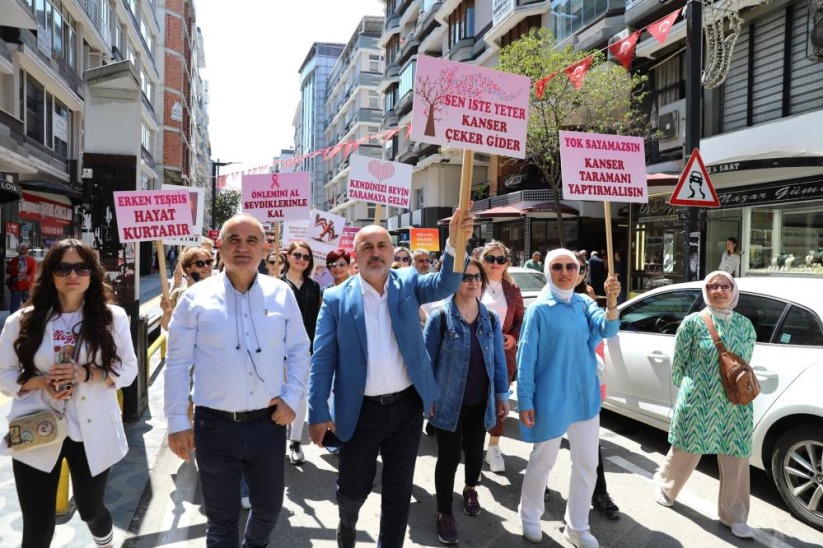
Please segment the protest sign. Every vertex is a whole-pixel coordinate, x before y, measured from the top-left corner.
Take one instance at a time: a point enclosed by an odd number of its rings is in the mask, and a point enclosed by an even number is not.
[[[113,193],[120,243],[160,240],[166,240],[171,238],[192,236],[192,212],[189,202],[189,193],[184,191],[157,190],[155,191],[119,191]]]
[[[417,61],[414,90],[411,139],[428,143],[453,146],[475,151],[524,159],[531,81],[527,76],[516,75],[474,65],[419,55]]]
[[[412,250],[421,249],[431,252],[435,252],[440,251],[439,238],[439,229],[426,229],[410,228],[410,247]]]
[[[241,190],[242,200],[240,210],[251,215],[262,223],[270,223],[275,221],[298,220],[306,219],[309,214],[309,205],[311,197],[310,181],[308,172],[291,173],[253,174],[242,176]]]
[[[344,227],[339,244],[338,243],[339,247],[345,250],[351,254],[354,250],[354,239],[357,233],[361,229],[358,227]]]
[[[192,223],[191,236],[165,239],[163,243],[173,245],[200,246],[202,230],[204,225],[204,215],[205,211],[204,202],[204,188],[200,187],[191,187],[179,185],[165,184],[164,182],[162,189],[189,193],[189,205],[192,211]]]
[[[567,200],[608,201],[648,203],[648,196],[644,141],[642,137],[637,137],[564,131],[560,130],[559,134],[563,191],[563,197]]]
[[[283,225],[281,241],[281,248],[286,249],[293,241],[305,241],[307,238],[308,224],[308,220],[294,220],[292,221],[285,221]]]
[[[340,216],[318,210],[311,210],[307,233],[308,238],[306,241],[311,247],[312,252],[315,258],[315,262],[324,265],[326,264],[326,257],[328,253],[337,249],[346,221],[345,217]]]
[[[347,190],[348,199],[359,200],[405,208],[410,208],[410,193],[413,166],[399,162],[385,161],[364,156],[352,154],[350,158],[350,166]]]

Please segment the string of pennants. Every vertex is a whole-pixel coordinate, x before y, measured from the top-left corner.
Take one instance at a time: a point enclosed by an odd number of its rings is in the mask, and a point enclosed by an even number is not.
[[[637,42],[642,32],[647,31],[663,45],[666,41],[669,33],[682,10],[678,9],[663,18],[600,50],[601,52],[607,50],[629,71],[634,54]],[[538,99],[543,99],[546,85],[556,76],[560,73],[565,73],[576,90],[580,89],[584,83],[585,75],[593,63],[593,56],[589,55],[585,58],[562,69],[554,72],[535,82],[535,94]]]
[[[324,160],[332,159],[342,152],[344,158],[358,149],[362,145],[374,141],[385,141],[393,138],[396,134],[405,129],[405,138],[409,139],[411,132],[411,123],[406,125],[376,133],[370,134],[357,139],[341,142],[335,145],[290,158],[250,168],[240,171],[229,172],[218,177],[218,188],[225,188],[229,180],[238,179],[244,175],[269,173],[272,167],[279,166],[288,169],[299,165],[304,161],[322,155]],[[239,186],[239,179],[235,186]]]

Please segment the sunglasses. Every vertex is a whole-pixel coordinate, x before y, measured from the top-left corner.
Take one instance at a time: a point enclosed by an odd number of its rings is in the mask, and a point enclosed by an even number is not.
[[[574,263],[565,263],[565,270],[568,272],[583,272],[585,269],[578,264]],[[559,263],[555,263],[551,265],[551,270],[555,272],[562,272],[564,269],[564,265]]]
[[[410,263],[411,260],[410,257],[402,256],[395,256],[394,259],[394,261],[399,262]]]
[[[280,264],[280,262],[276,260],[269,260],[268,259],[267,264],[273,266]]]
[[[469,283],[473,281],[478,282],[476,283],[481,283],[482,279],[482,277],[480,273],[476,273],[478,274],[463,274],[462,277],[462,282]]]
[[[79,277],[85,277],[90,275],[92,268],[91,266],[84,262],[78,263],[63,263],[61,262],[56,265],[54,269],[54,274],[59,277],[66,277],[70,275],[73,270]]]
[[[199,268],[201,268],[205,266],[210,266],[214,263],[212,259],[207,259],[209,260],[201,260],[191,261],[193,262],[188,265],[188,267],[196,266]]]
[[[706,289],[710,291],[719,290],[722,292],[728,292],[732,290],[732,286],[727,284],[706,284]]]
[[[295,252],[290,255],[296,260],[303,260],[308,261],[312,258],[311,254],[302,254],[298,252]]]
[[[504,256],[497,256],[486,255],[483,260],[488,264],[494,264],[495,262],[499,265],[505,265],[508,260],[508,258]]]
[[[343,261],[338,261],[340,262],[332,263],[327,263],[327,268],[331,269],[332,268],[342,268],[348,266],[348,263],[347,263]]]
[[[266,242],[270,244],[274,244],[275,242],[275,240],[273,239],[266,239]]]

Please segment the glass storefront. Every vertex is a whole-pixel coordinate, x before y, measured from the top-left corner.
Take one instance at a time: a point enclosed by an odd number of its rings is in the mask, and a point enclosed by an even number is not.
[[[751,226],[748,242],[744,239],[742,243],[744,252],[742,256],[743,275],[778,275],[783,274],[817,276],[823,277],[823,201],[788,205],[778,208],[749,208],[743,214],[749,213]]]

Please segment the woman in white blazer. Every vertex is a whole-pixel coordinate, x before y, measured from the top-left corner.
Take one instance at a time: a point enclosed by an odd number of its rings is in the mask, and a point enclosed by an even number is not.
[[[23,548],[49,546],[55,530],[55,500],[62,458],[68,461],[78,512],[89,527],[96,546],[111,546],[113,537],[112,517],[103,500],[109,469],[125,455],[128,449],[116,394],[117,389],[131,384],[137,375],[137,364],[127,316],[121,308],[111,304],[112,292],[104,282],[104,273],[93,250],[80,240],[66,239],[54,245],[43,260],[40,274],[31,292],[31,300],[24,308],[9,317],[0,336],[0,393],[13,398],[9,420],[44,410],[65,410],[68,426],[64,443],[22,452],[9,447],[10,439],[0,441],[0,453],[11,456],[18,498],[23,516]]]

